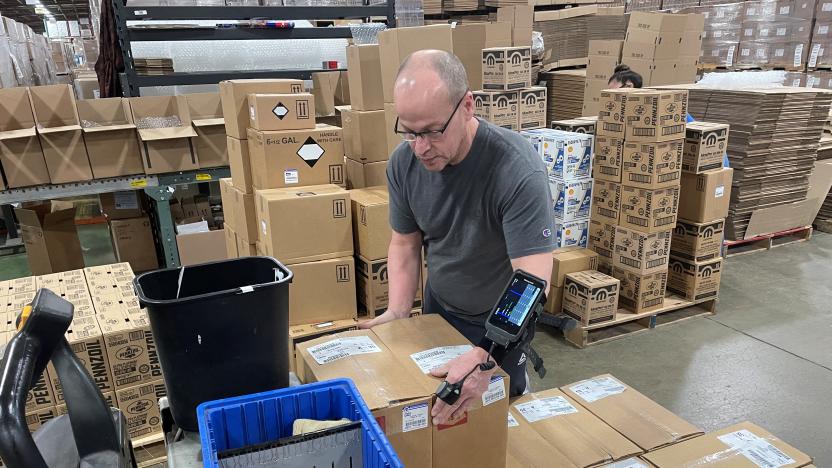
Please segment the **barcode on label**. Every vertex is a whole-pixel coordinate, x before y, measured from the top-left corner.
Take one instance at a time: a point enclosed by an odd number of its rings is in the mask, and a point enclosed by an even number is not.
[[[492,376],[489,386],[482,396],[482,405],[487,406],[493,403],[501,400],[506,397],[504,382],[503,378],[500,376]]]
[[[422,403],[420,404],[407,406],[402,409],[402,432],[409,432],[414,430],[423,429],[428,427],[428,403]]]
[[[515,409],[527,420],[531,423],[542,420],[558,416],[577,413],[578,411],[567,399],[561,396],[550,397],[537,399],[524,403],[515,405]]]
[[[726,61],[726,65],[728,66],[732,66],[733,62],[733,58],[735,51],[735,45],[734,47],[733,45],[729,47]]]
[[[718,439],[725,444],[741,454],[757,466],[763,468],[777,468],[795,463],[795,460],[770,443],[764,438],[760,437],[745,429],[719,436]]]
[[[584,400],[590,403],[604,398],[610,396],[622,393],[626,390],[626,386],[611,377],[601,377],[589,380],[574,385],[568,388]]]
[[[796,67],[800,65],[802,60],[803,44],[799,44],[795,47],[794,60],[794,66]]]

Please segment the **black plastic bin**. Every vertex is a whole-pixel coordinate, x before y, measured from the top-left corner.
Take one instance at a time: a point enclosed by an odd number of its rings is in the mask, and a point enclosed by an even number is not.
[[[133,279],[140,304],[147,309],[162,368],[172,414],[175,421],[183,430],[198,431],[196,408],[200,403],[235,396],[288,387],[289,364],[288,345],[289,285],[293,274],[283,265],[271,257],[246,257],[145,273]]]

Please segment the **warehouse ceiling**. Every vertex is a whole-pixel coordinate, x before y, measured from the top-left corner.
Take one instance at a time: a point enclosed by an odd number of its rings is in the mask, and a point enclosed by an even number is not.
[[[89,0],[29,0],[30,3],[38,2],[41,5],[53,16],[56,21],[74,21],[90,16],[89,9]],[[39,15],[35,13],[35,5],[26,4],[26,0],[0,0],[0,14],[27,25],[37,32],[42,33],[44,29],[43,21],[44,15]]]

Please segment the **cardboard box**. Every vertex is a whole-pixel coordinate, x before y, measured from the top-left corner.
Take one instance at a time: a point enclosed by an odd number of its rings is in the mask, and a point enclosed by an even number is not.
[[[625,113],[625,141],[630,142],[661,142],[682,139],[685,135],[685,124],[687,112],[687,90],[645,90],[641,89],[627,94]]]
[[[293,278],[289,288],[289,325],[296,325],[335,320],[353,319],[357,318],[355,263],[353,258],[351,256],[311,262],[288,264],[293,274]],[[322,295],[320,291],[328,291]]]
[[[403,142],[402,138],[395,132],[395,128],[397,116],[394,104],[390,103],[384,103],[385,121],[385,130],[387,146],[387,153],[390,154]]]
[[[621,208],[619,216],[619,225],[631,229],[649,233],[668,230],[675,226],[677,218],[677,206],[679,199],[679,188],[675,187],[650,190],[623,185],[621,189]]]
[[[48,408],[54,407],[57,404],[54,392],[50,384],[51,378],[47,368],[43,372],[40,376],[34,383],[31,388],[27,393],[25,405],[25,413],[29,413]],[[8,338],[0,336],[0,346],[6,346],[7,340],[14,336],[12,331],[9,331]]]
[[[304,92],[303,80],[287,79],[252,79],[250,80],[227,80],[219,83],[219,89],[224,120],[227,135],[242,141],[247,138],[247,129],[249,125],[249,111],[247,99],[250,93],[273,93],[280,94]]]
[[[622,187],[620,183],[603,180],[596,180],[593,185],[591,218],[607,222],[614,225],[618,224],[619,215],[621,208],[621,203]]]
[[[482,49],[493,47],[512,47],[512,28],[509,22],[485,23],[471,23],[463,22],[455,25],[452,30],[453,46],[453,53],[457,56],[464,66],[468,80],[469,88],[475,90],[482,89]],[[531,34],[531,21],[528,30]]]
[[[303,375],[304,366],[302,356],[296,352],[299,344],[311,341],[326,336],[345,331],[357,330],[358,321],[354,319],[327,321],[315,323],[290,326],[289,331],[289,348],[290,368],[298,377],[301,382],[308,383],[310,380]]]
[[[13,188],[50,183],[49,174],[36,130],[36,124],[28,94],[27,89],[23,87],[0,89],[0,159],[8,188]]]
[[[620,58],[623,44],[624,41],[620,40],[590,40],[588,43],[588,56],[593,57],[607,57],[616,59],[616,60]]]
[[[227,135],[226,140],[232,182],[236,188],[246,193],[253,193],[253,179],[251,169],[251,161],[249,153],[248,139],[241,140]]]
[[[91,100],[100,98],[100,89],[97,77],[85,78],[87,77],[79,77],[74,80],[74,90],[78,100]]]
[[[666,270],[668,263],[670,246],[671,230],[647,233],[626,228],[622,226],[617,226],[615,234],[615,247],[613,253],[613,266],[621,268],[639,274],[646,274]]]
[[[587,247],[588,235],[588,220],[582,220],[567,222],[562,222],[555,220],[555,227],[556,243],[555,245],[556,249],[574,248],[578,247],[583,248]]]
[[[30,270],[34,275],[38,275],[75,269],[84,267],[84,260],[74,219],[76,210],[71,202],[52,201],[27,204],[23,204],[23,208],[16,208],[15,213],[20,226],[20,235],[25,246]]]
[[[552,253],[553,261],[552,274],[550,282],[550,287],[563,287],[565,276],[569,273],[596,269],[599,255],[595,252],[587,249],[576,249],[567,251],[556,251]]]
[[[53,406],[30,412],[32,413],[27,412],[25,416],[27,428],[33,433],[42,427],[44,424],[58,416],[58,412],[54,406]]]
[[[578,272],[566,274],[563,287],[563,312],[579,321],[582,325],[589,325],[614,319],[618,306],[618,299],[620,283],[618,279],[593,270]]]
[[[256,249],[256,243],[251,243],[247,240],[240,236],[236,236],[237,244],[237,251],[239,256],[242,257],[253,256],[258,255]]]
[[[512,5],[511,6],[499,7],[497,11],[497,21],[510,23],[511,27],[511,45],[516,47],[525,46],[531,46],[532,42],[532,28],[534,16],[534,10],[532,5]]]
[[[389,196],[385,185],[364,189],[350,190],[350,196],[353,221],[353,236],[356,254],[368,260],[378,260],[387,258],[388,249],[392,235],[392,231],[389,224]]]
[[[555,130],[577,133],[583,133],[591,135],[595,135],[596,121],[594,120],[572,119],[568,119],[564,120],[552,120],[550,127]],[[596,153],[598,150],[596,142]]]
[[[127,428],[130,438],[135,440],[141,437],[162,432],[161,412],[159,406],[159,399],[167,395],[164,381],[158,380],[154,382],[115,391],[117,405],[127,419]]]
[[[384,110],[368,111],[358,111],[350,109],[345,109],[341,112],[344,136],[344,148],[346,157],[363,163],[386,161],[389,157],[387,143]]]
[[[246,243],[255,243],[258,238],[258,230],[254,194],[247,194],[233,186],[231,179],[220,179],[220,185],[225,221],[224,226],[230,226],[234,231],[236,235],[241,237],[246,240]]]
[[[186,266],[226,259],[225,238],[225,233],[221,229],[212,231],[191,233],[192,234],[176,234],[176,240],[181,265]]]
[[[150,325],[148,320],[133,321],[117,301],[100,303],[96,318],[101,328],[113,379],[113,383],[116,390],[150,382],[156,378],[150,371],[150,360],[144,333],[150,331]]]
[[[135,126],[132,119],[127,100],[121,98],[77,100],[77,110],[83,129],[84,139],[94,178],[116,177],[144,173],[142,158]]]
[[[646,454],[644,458],[659,468],[679,467],[698,463],[702,460],[719,459],[718,463],[728,466],[739,467],[776,466],[810,466],[812,458],[786,443],[764,429],[749,422],[742,422],[726,428]]]
[[[560,390],[554,388],[548,390],[526,394],[511,403],[509,415],[519,427],[527,426],[541,436],[545,448],[537,447],[535,451],[546,451],[549,457],[546,464],[525,466],[565,466],[588,467],[642,453],[641,449]],[[509,429],[509,452],[520,458],[527,456],[512,451],[512,430]]]
[[[634,313],[641,313],[659,309],[663,305],[668,278],[667,270],[641,275],[625,270],[619,267],[613,267],[612,276],[620,280],[620,293],[619,302],[620,306]]]
[[[107,392],[102,394],[107,405],[111,408],[117,408],[117,404],[114,392]],[[64,415],[68,414],[68,409],[66,403],[55,405],[55,410],[57,415]]]
[[[719,257],[721,253],[725,222],[721,219],[706,223],[694,223],[679,219],[672,234],[671,247],[671,255],[691,261],[701,262]]]
[[[370,163],[362,163],[349,158],[345,158],[346,186],[349,190],[365,188],[366,187],[387,186],[387,177],[386,173],[387,165],[387,161],[382,161]]]
[[[547,296],[546,304],[544,306],[544,312],[554,315],[559,315],[562,313],[563,287],[550,287]]]
[[[547,91],[545,87],[531,87],[519,90],[519,128],[522,130],[546,127],[546,115]]]
[[[293,130],[274,132],[267,132],[249,129],[249,148],[254,189],[264,189],[325,184],[329,183],[339,185],[344,184],[344,148],[341,128],[319,125],[313,130]]]
[[[372,260],[367,259],[357,254],[356,258],[357,292],[360,315],[372,318],[385,312],[389,305],[389,292],[387,262],[387,258]],[[412,308],[422,308],[422,291],[418,287]]]
[[[682,170],[686,172],[699,173],[722,168],[724,156],[727,148],[729,125],[716,123],[702,122],[692,122],[687,124],[682,165]]]
[[[621,182],[622,178],[622,164],[624,148],[624,140],[621,138],[600,135],[595,137],[595,152],[593,166],[593,177],[599,180],[605,180],[613,182]]]
[[[159,267],[151,224],[149,217],[144,216],[139,218],[110,220],[109,224],[112,236],[114,251],[117,261],[130,263],[132,270],[138,272],[153,270]]]
[[[594,218],[590,218],[588,233],[588,248],[598,254],[598,263],[597,270],[607,274],[612,273],[615,238],[616,224]]]
[[[591,178],[566,181],[558,180],[550,180],[549,184],[553,200],[555,221],[568,222],[587,220],[590,214],[590,207],[592,199],[593,182]]]
[[[133,120],[138,128],[141,144],[144,169],[147,174],[154,174],[199,169],[199,162],[193,144],[192,138],[198,136],[193,128],[185,96],[151,96],[145,97],[128,98]],[[160,118],[173,118],[178,118],[179,125],[165,128],[154,128]]]
[[[226,248],[227,258],[231,259],[240,257],[240,255],[237,244],[237,235],[230,226],[226,223],[223,228],[225,236],[225,242]]]
[[[334,185],[322,185],[292,189],[275,189],[256,192],[257,219],[261,230],[259,238],[267,255],[280,259],[285,264],[291,264],[331,259],[353,255],[352,221],[350,193]],[[285,221],[304,219],[303,223]]]
[[[488,391],[488,398],[473,401],[466,414],[461,418],[446,425],[432,426],[433,440],[433,468],[469,466],[503,468],[506,462],[507,434],[506,420],[508,409],[509,378],[499,368],[495,373]],[[425,373],[411,356],[433,355],[440,348],[450,352],[446,347],[470,346],[469,342],[438,315],[427,314],[416,317],[398,320],[374,327],[373,331],[391,351],[398,361],[399,367],[415,378],[421,387],[424,396],[432,396],[441,381]],[[468,448],[462,451],[456,449],[463,446]]]
[[[105,215],[109,220],[128,219],[142,216],[144,213],[138,191],[131,190],[125,191],[109,192],[99,194],[99,198],[101,213]]]
[[[249,108],[250,128],[263,131],[315,129],[314,96],[309,93],[296,93],[294,94],[249,94],[247,100]]]
[[[562,391],[593,413],[607,424],[646,451],[651,451],[661,447],[701,435],[702,431],[669,411],[609,374],[606,374],[561,387]]]
[[[651,143],[625,142],[623,151],[622,168],[622,185],[650,189],[654,189],[678,186],[681,172],[683,145],[683,140],[676,140],[662,143]]]
[[[566,181],[591,177],[591,166],[593,142],[593,136],[550,129],[537,129],[520,132],[524,137],[528,139],[544,160],[550,180],[557,179]]]
[[[596,129],[596,135],[615,137],[623,139],[625,136],[625,113],[629,96],[634,93],[633,89],[622,88],[620,89],[606,89],[600,92],[598,125]]]
[[[529,47],[496,47],[482,50],[482,86],[484,90],[516,90],[531,87],[531,51]]]
[[[718,296],[723,261],[721,257],[701,262],[695,262],[671,256],[669,264],[668,289],[690,301],[697,301],[716,298]]]
[[[86,371],[92,378],[98,388],[102,393],[114,391],[115,387],[101,329],[95,317],[76,317],[72,322],[65,335],[73,352],[83,365]],[[52,363],[48,363],[48,371],[56,403],[61,403],[65,401],[60,381]]]
[[[393,86],[399,68],[402,62],[412,53],[419,50],[434,49],[453,52],[452,27],[447,24],[398,28],[381,31],[378,35],[379,53],[381,68],[381,79],[384,103],[393,103]],[[354,109],[363,110],[374,110],[381,109],[382,105],[371,109],[363,109],[356,107],[351,88],[351,97]]]
[[[316,112],[317,116],[331,116],[335,114],[335,106],[350,105],[350,95],[348,75],[348,71],[332,71],[330,72],[321,72],[312,74],[312,92],[314,99]]]
[[[193,140],[200,167],[205,168],[224,166],[229,165],[229,159],[223,114],[219,93],[191,93],[184,95],[188,106],[194,129],[197,135]]]
[[[683,173],[681,179],[681,188],[679,200],[679,217],[688,221],[704,223],[727,217],[731,195],[731,188],[733,169],[729,168],[724,168],[717,171],[711,171],[699,174]]]
[[[394,354],[376,334],[369,330],[344,331],[332,336],[326,336],[302,343],[297,346],[299,365],[303,365],[302,374],[311,382],[347,376],[353,381],[401,460],[407,466],[431,466],[433,438],[430,420],[431,396],[408,372]],[[330,360],[325,352],[326,348],[343,350],[343,357]],[[352,352],[351,343],[361,343],[367,352]]]
[[[380,51],[380,46],[376,44],[365,44],[363,45],[350,45],[346,47],[347,64],[350,75],[349,85],[350,104],[353,109],[367,111],[384,109],[385,97],[383,90]]]
[[[474,103],[474,112],[475,116],[486,120],[498,126],[512,130],[519,131],[519,93],[516,91],[473,91]]]
[[[70,85],[52,85],[50,86],[37,86],[28,88],[35,121],[50,179],[53,184],[91,180],[93,176],[78,115],[74,93]]]

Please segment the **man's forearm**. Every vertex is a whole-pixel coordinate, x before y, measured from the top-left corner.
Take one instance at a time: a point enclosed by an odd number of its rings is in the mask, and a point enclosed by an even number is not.
[[[391,244],[388,254],[389,298],[388,309],[400,317],[407,317],[412,309],[418,286],[420,288],[421,250],[418,246],[400,245]]]

